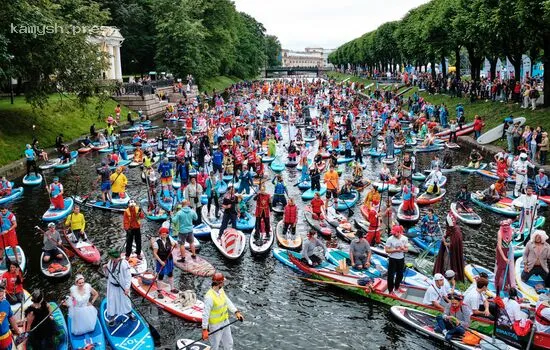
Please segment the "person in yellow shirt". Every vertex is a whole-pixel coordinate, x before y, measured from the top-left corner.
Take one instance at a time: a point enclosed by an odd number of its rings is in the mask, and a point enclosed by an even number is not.
[[[366,196],[365,199],[364,204],[367,208],[369,210],[374,207],[378,206],[380,204],[381,196],[380,192],[373,186],[369,191]]]
[[[125,194],[126,188],[128,181],[127,177],[123,174],[124,167],[121,166],[116,169],[115,173],[111,174],[110,178],[111,184],[112,198],[124,198]]]
[[[339,176],[334,167],[334,165],[331,165],[328,172],[324,176],[324,181],[326,185],[327,189],[326,194],[326,207],[328,208],[330,199],[333,198],[334,201],[336,201],[338,197],[338,192]]]
[[[71,238],[75,243],[82,239],[85,241],[88,239],[86,235],[85,230],[86,222],[84,216],[80,211],[80,207],[78,205],[74,205],[72,213],[66,218],[65,222],[65,226],[69,227],[71,231],[72,236]]]

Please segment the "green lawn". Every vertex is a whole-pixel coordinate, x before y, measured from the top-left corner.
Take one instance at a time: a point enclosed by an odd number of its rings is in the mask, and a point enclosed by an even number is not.
[[[234,77],[222,76],[218,76],[206,80],[202,83],[199,84],[199,91],[204,92],[206,91],[210,95],[213,89],[219,92],[223,92],[225,89],[233,84],[242,80],[238,78]]]
[[[32,125],[36,125],[35,134],[43,148],[48,148],[54,145],[56,136],[61,132],[64,136],[65,141],[69,141],[88,133],[92,123],[96,123],[96,129],[105,128],[105,116],[114,113],[117,102],[111,99],[105,104],[99,120],[96,105],[97,100],[93,99],[84,109],[70,100],[72,96],[61,98],[56,94],[50,96],[48,105],[42,110],[33,110],[31,106],[25,102],[24,97],[16,97],[15,102],[12,106],[9,98],[0,98],[0,166],[16,160],[22,158],[25,144],[32,142],[33,133]],[[127,116],[128,109],[122,106],[121,116]]]
[[[512,115],[516,117],[524,116],[527,120],[526,125],[535,126],[540,126],[545,130],[550,130],[550,108],[540,108],[534,111],[527,109],[522,109],[519,104],[508,103],[477,101],[471,104],[468,98],[454,98],[444,94],[431,95],[426,92],[419,92],[419,95],[429,102],[435,104],[445,103],[452,117],[456,116],[455,109],[458,103],[462,103],[466,112],[467,121],[472,121],[475,115],[480,115],[484,120],[486,125],[483,130],[487,130],[501,123],[505,117]],[[332,72],[329,75],[340,81],[345,79],[351,75]],[[402,95],[405,99],[409,96],[418,91],[416,87]],[[353,77],[349,80],[356,79],[361,82],[369,80]]]

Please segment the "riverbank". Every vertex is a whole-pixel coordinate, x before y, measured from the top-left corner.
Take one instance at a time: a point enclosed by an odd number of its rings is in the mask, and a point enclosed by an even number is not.
[[[455,108],[460,103],[464,106],[465,114],[468,121],[473,120],[474,116],[478,115],[482,117],[485,123],[484,132],[502,123],[505,118],[510,115],[517,117],[524,116],[527,120],[526,125],[535,126],[541,126],[543,130],[550,130],[550,108],[539,108],[534,111],[530,109],[522,109],[520,104],[510,103],[504,103],[488,101],[476,101],[472,103],[468,98],[459,98],[444,94],[430,94],[424,91],[419,91],[418,87],[414,87],[402,95],[406,99],[416,93],[427,101],[433,104],[438,105],[444,103],[447,107],[452,118],[455,116]],[[352,81],[357,81],[367,85],[373,81],[346,74],[331,72],[329,76],[338,81],[342,81],[348,78]]]
[[[58,135],[62,133],[65,140],[71,140],[79,138],[88,133],[91,125],[95,122],[97,130],[103,127],[106,116],[114,113],[117,102],[109,98],[101,108],[98,107],[98,100],[94,98],[83,108],[76,103],[72,96],[60,98],[58,94],[49,96],[48,104],[42,109],[33,109],[22,96],[16,97],[13,106],[8,98],[0,98],[0,167],[23,158],[24,145],[32,142],[33,136],[38,139],[41,147],[48,148],[53,146]],[[121,106],[121,116],[126,116],[129,110],[125,106]]]
[[[203,83],[199,84],[199,91],[202,93],[206,92],[210,95],[214,89],[217,92],[222,92],[233,84],[243,80],[236,77],[228,76],[218,76],[208,79],[206,79]]]

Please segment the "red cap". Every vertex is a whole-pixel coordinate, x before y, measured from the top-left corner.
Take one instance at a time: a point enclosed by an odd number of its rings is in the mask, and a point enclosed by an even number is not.
[[[162,233],[169,233],[169,229],[166,227],[161,227],[159,230],[159,234]]]
[[[400,225],[396,225],[392,227],[391,232],[393,234],[402,234],[404,231],[403,227]]]
[[[213,275],[212,280],[212,282],[223,282],[225,279],[223,274],[219,272],[217,272]]]

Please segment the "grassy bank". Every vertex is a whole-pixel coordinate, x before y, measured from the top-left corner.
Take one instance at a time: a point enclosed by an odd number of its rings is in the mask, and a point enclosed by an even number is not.
[[[114,112],[117,102],[110,99],[104,106],[98,119],[97,100],[93,99],[84,109],[76,104],[66,97],[60,99],[59,95],[51,95],[47,106],[40,110],[33,110],[31,106],[25,102],[24,97],[17,97],[11,106],[9,97],[0,99],[0,166],[16,160],[22,158],[25,144],[31,143],[33,136],[33,125],[36,126],[34,133],[43,148],[48,148],[54,145],[56,136],[61,132],[64,136],[65,141],[69,141],[88,133],[91,124],[96,123],[96,129],[105,127],[105,116]],[[124,106],[120,115],[125,116],[129,111]]]
[[[211,94],[213,89],[218,92],[223,91],[228,87],[237,82],[243,80],[238,78],[229,76],[219,76],[207,79],[203,82],[199,84],[199,91],[204,92]]]
[[[534,111],[527,109],[522,109],[519,104],[507,103],[478,101],[471,103],[468,98],[458,98],[443,94],[431,95],[426,92],[419,92],[416,87],[402,95],[405,99],[412,95],[416,92],[427,101],[434,104],[445,104],[449,110],[451,117],[456,117],[455,109],[458,103],[462,103],[464,107],[467,121],[472,121],[475,115],[481,116],[484,120],[486,125],[484,131],[496,126],[502,122],[504,118],[510,115],[517,117],[524,116],[527,120],[527,125],[534,126],[540,126],[545,130],[550,130],[550,108],[539,108]],[[331,72],[331,76],[340,81],[352,76],[344,74]],[[364,82],[369,80],[361,78],[353,77],[349,80]]]
[[[348,79],[350,79],[346,81],[356,82],[357,83],[361,83],[367,86],[372,83],[375,83],[375,81],[359,77],[341,73],[337,72],[329,71],[328,73],[327,71],[327,75],[330,79],[334,79],[337,81],[342,81]]]

